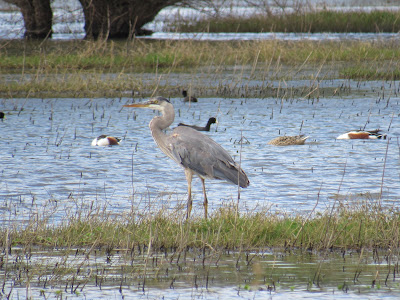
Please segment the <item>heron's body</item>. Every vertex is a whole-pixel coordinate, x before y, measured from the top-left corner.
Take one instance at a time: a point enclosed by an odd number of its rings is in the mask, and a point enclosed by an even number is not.
[[[212,117],[210,117],[206,125],[206,126],[203,127],[194,125],[188,125],[183,123],[179,123],[178,126],[183,126],[190,127],[198,131],[210,131],[210,128],[211,124],[216,123],[216,118]]]
[[[199,176],[202,182],[204,199],[205,218],[207,218],[208,202],[205,189],[205,178],[225,180],[238,185],[244,188],[250,184],[247,176],[237,163],[233,159],[226,150],[209,137],[192,128],[184,126],[178,126],[168,135],[162,131],[173,123],[175,115],[173,106],[168,100],[162,97],[155,97],[144,103],[125,105],[127,107],[142,107],[156,109],[162,112],[162,116],[155,116],[151,121],[149,125],[152,135],[157,145],[164,153],[178,164],[184,168],[186,177],[188,184],[188,193],[187,216],[189,218],[192,206],[191,191],[191,184],[193,175]]]
[[[94,139],[93,140],[91,144],[93,146],[104,146],[119,145],[120,140],[121,139],[110,136],[104,135],[102,135]]]
[[[386,139],[386,135],[384,134],[380,134],[380,130],[376,129],[378,130],[369,131],[365,131],[357,130],[351,131],[347,133],[341,135],[336,138],[338,139],[383,139],[381,138]]]
[[[268,142],[268,144],[273,145],[280,146],[299,145],[304,145],[306,140],[308,137],[309,136],[304,137],[304,135],[299,135],[295,136],[282,136],[275,138]]]
[[[188,95],[186,90],[184,90],[183,89],[182,94],[184,98],[183,101],[186,102],[198,102],[198,99],[195,97],[191,95]]]

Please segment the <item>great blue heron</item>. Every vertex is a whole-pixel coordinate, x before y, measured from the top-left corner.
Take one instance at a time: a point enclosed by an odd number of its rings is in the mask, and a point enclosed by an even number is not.
[[[195,97],[191,95],[189,97],[186,90],[184,90],[183,89],[182,94],[184,98],[183,101],[186,102],[198,102],[198,99]]]
[[[298,135],[296,136],[282,136],[275,138],[268,142],[268,144],[273,145],[280,146],[299,145],[304,145],[305,142],[308,137],[304,137],[304,135]]]
[[[115,145],[119,145],[120,139],[112,136],[102,135],[92,140],[91,146],[106,146]]]
[[[190,127],[198,131],[210,131],[210,128],[211,124],[216,123],[216,118],[212,117],[210,117],[206,125],[206,126],[203,127],[194,125],[188,125],[183,123],[179,123],[178,126],[185,126]]]
[[[192,209],[191,186],[192,178],[195,173],[200,177],[202,184],[204,200],[205,219],[208,215],[208,201],[205,186],[205,179],[209,178],[225,180],[238,185],[244,188],[250,184],[247,176],[237,163],[233,160],[229,153],[213,140],[207,136],[189,127],[181,126],[174,128],[171,134],[167,135],[162,131],[173,123],[175,115],[173,106],[168,99],[161,97],[154,97],[143,103],[132,104],[124,105],[124,107],[135,107],[148,108],[160,111],[162,115],[156,116],[151,120],[149,125],[153,138],[158,146],[164,153],[178,164],[184,168],[186,178],[188,184],[187,217],[189,217]]]
[[[368,131],[360,130],[354,130],[344,134],[342,134],[335,139],[383,139],[381,138],[386,139],[386,134],[381,134],[379,129],[375,129],[377,130]]]

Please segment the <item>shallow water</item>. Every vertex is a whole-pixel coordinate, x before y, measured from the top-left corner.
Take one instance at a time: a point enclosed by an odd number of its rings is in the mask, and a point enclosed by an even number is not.
[[[190,250],[180,253],[167,251],[163,252],[150,252],[150,256],[146,255],[147,251],[138,253],[137,248],[133,251],[112,251],[107,254],[95,250],[81,249],[55,249],[51,252],[34,250],[27,253],[22,249],[13,248],[8,256],[4,258],[6,267],[0,269],[0,277],[4,283],[2,293],[11,295],[11,299],[31,297],[35,299],[42,297],[50,298],[121,299],[131,298],[170,299],[254,299],[329,298],[376,299],[380,298],[395,299],[399,294],[398,264],[397,257],[386,253],[373,254],[368,252],[328,252],[324,253],[267,251],[259,253],[241,253],[205,250]]]
[[[258,205],[269,206],[276,210],[298,213],[309,212],[318,202],[317,210],[324,210],[338,200],[346,204],[380,201],[387,206],[397,206],[400,196],[399,173],[399,98],[380,100],[376,97],[354,98],[346,99],[284,100],[274,98],[260,99],[200,98],[198,103],[186,104],[180,99],[171,99],[176,111],[176,118],[172,128],[180,122],[204,126],[210,116],[215,116],[218,121],[207,134],[224,147],[239,162],[241,152],[241,163],[251,182],[249,187],[241,190],[240,206],[242,210],[255,209]],[[4,137],[0,143],[0,210],[2,223],[21,221],[30,217],[32,213],[52,212],[56,223],[67,212],[78,210],[91,203],[107,207],[116,214],[128,211],[134,206],[147,211],[167,205],[174,206],[185,202],[187,186],[183,170],[167,157],[156,147],[147,124],[156,113],[150,110],[122,108],[123,104],[131,102],[131,99],[3,99],[0,104],[0,110],[6,111],[6,119],[0,123],[0,131]],[[220,207],[221,203],[237,202],[237,187],[223,182],[208,180],[206,184],[211,210]],[[364,127],[369,130],[379,128],[390,137],[386,140],[335,140],[339,134]],[[280,135],[295,135],[300,133],[310,136],[305,145],[282,147],[267,145],[269,140]],[[92,147],[90,141],[103,133],[122,138],[121,145],[110,147]],[[196,177],[193,182],[194,212],[202,214],[202,197],[200,180]]]

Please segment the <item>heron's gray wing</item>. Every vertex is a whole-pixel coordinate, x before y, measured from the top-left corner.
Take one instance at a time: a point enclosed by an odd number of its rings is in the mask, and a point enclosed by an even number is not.
[[[226,150],[209,137],[189,127],[178,126],[168,138],[167,143],[170,150],[171,158],[184,167],[190,169],[202,177],[208,177],[226,180],[236,184],[239,182],[240,186],[247,187],[249,183],[248,179],[246,175],[232,158]]]

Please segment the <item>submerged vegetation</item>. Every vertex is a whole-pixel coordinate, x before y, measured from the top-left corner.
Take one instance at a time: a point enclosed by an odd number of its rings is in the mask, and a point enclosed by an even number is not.
[[[193,293],[215,292],[222,287],[239,291],[256,291],[265,295],[275,292],[324,292],[328,291],[366,293],[385,291],[398,291],[398,264],[400,217],[398,210],[384,209],[370,202],[347,208],[343,200],[338,200],[334,207],[323,212],[311,212],[303,216],[274,213],[269,207],[238,214],[235,204],[222,206],[213,213],[208,220],[194,216],[184,221],[185,207],[166,207],[154,212],[139,213],[136,209],[118,216],[103,207],[92,207],[79,210],[56,226],[50,223],[51,215],[33,216],[26,226],[9,226],[0,230],[1,253],[0,276],[4,278],[1,295],[22,294],[41,296],[55,294],[58,298],[64,294],[78,296],[95,290],[118,289],[121,294],[150,291],[154,288],[172,291],[176,288],[191,288]]]
[[[134,213],[117,218],[95,209],[87,214],[73,217],[61,226],[54,227],[47,224],[45,220],[36,220],[23,230],[1,230],[2,252],[0,269],[3,279],[2,296],[27,294],[27,298],[54,295],[61,299],[63,295],[79,296],[101,291],[102,295],[110,289],[127,296],[168,290],[171,297],[180,298],[176,288],[189,289],[192,297],[197,294],[212,293],[213,298],[224,289],[236,294],[254,292],[267,296],[274,292],[299,293],[310,292],[366,294],[384,292],[399,292],[397,255],[399,243],[399,212],[383,211],[373,206],[363,206],[356,210],[342,208],[311,217],[280,217],[267,210],[238,215],[234,206],[220,208],[208,221],[197,218],[182,222],[182,209],[138,216]],[[45,253],[41,249],[52,249]]]

